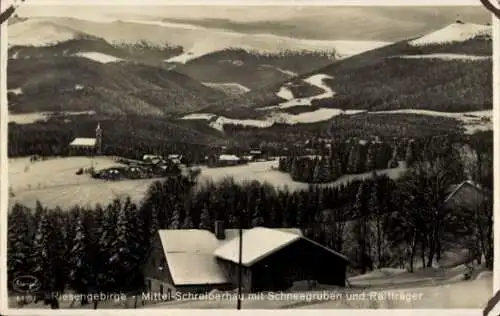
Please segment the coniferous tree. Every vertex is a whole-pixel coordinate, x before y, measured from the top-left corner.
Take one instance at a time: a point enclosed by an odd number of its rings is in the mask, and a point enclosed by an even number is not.
[[[181,228],[181,211],[180,207],[176,204],[175,203],[174,208],[171,213],[172,215],[172,219],[171,217],[169,228],[172,229],[177,229]]]
[[[111,254],[109,259],[109,263],[112,273],[113,282],[117,288],[124,290],[128,290],[130,285],[131,277],[134,273],[138,262],[138,255],[136,251],[137,247],[137,241],[132,231],[133,230],[133,226],[130,221],[131,215],[133,208],[132,204],[127,201],[118,211],[116,225],[116,233],[115,238],[111,243]]]
[[[159,224],[158,213],[157,209],[154,205],[151,209],[151,213],[149,229],[149,239],[151,243],[156,237],[160,228]]]
[[[375,149],[375,145],[370,143],[369,145],[368,143],[368,150],[366,155],[365,166],[365,170],[367,171],[371,171],[376,169],[376,164]]]
[[[360,146],[357,144],[352,144],[352,145],[348,158],[347,172],[350,174],[354,174],[359,173],[360,169],[361,155]]]
[[[408,166],[412,166],[416,159],[415,154],[415,148],[414,141],[412,140],[410,140],[407,145],[406,150],[405,156],[405,160]]]
[[[52,249],[53,262],[54,276],[54,282],[55,290],[59,292],[63,291],[66,285],[67,275],[68,274],[67,259],[69,252],[68,246],[66,242],[68,234],[67,227],[65,224],[65,217],[64,213],[61,209],[56,207],[55,209],[48,212],[49,226],[51,230],[50,235],[50,242]]]
[[[190,208],[188,206],[185,211],[185,215],[182,227],[185,229],[190,229],[194,228],[193,218],[192,217]]]
[[[209,209],[206,207],[204,207],[201,212],[200,216],[200,220],[199,229],[210,230],[213,228],[211,215]]]
[[[27,275],[31,268],[31,264],[30,260],[32,243],[29,225],[30,227],[30,214],[26,208],[19,204],[15,204],[8,216],[8,233],[7,260],[9,287],[11,286],[11,283],[18,275]]]
[[[396,144],[394,144],[394,147],[392,152],[391,157],[388,163],[387,168],[394,168],[398,167],[399,163],[398,162],[398,152]]]
[[[364,199],[365,184],[361,182],[358,187],[358,189],[353,207],[353,215],[355,216],[354,227],[354,232],[357,244],[357,258],[361,273],[364,273],[372,267],[370,267],[369,248],[367,230],[367,221],[368,221]]]
[[[69,286],[78,293],[84,294],[81,302],[83,306],[88,303],[85,294],[89,293],[90,288],[93,284],[92,283],[94,278],[92,266],[92,261],[90,255],[90,240],[87,229],[85,226],[83,215],[79,214],[74,230],[75,230],[73,245],[69,255]]]
[[[41,291],[47,296],[49,296],[51,292],[56,292],[56,286],[55,282],[56,278],[56,273],[54,265],[55,260],[52,246],[52,234],[53,230],[47,214],[41,214],[37,229],[34,237],[32,259],[33,265],[32,270],[33,274],[41,283]]]
[[[113,269],[110,264],[110,260],[113,254],[113,243],[116,238],[116,224],[117,226],[116,216],[118,213],[117,205],[118,207],[120,203],[111,203],[105,210],[101,228],[98,231],[99,238],[98,245],[98,260],[96,260],[97,264],[95,268],[97,276],[97,287],[99,291],[106,291],[113,290],[114,282]]]
[[[378,185],[377,176],[374,172],[372,179],[374,179],[369,198],[367,208],[370,215],[369,217],[372,223],[370,226],[371,227],[370,231],[372,239],[370,239],[374,241],[373,250],[375,261],[376,266],[380,268],[383,261],[383,248],[384,244],[383,223],[383,216],[381,208],[378,190]]]
[[[262,226],[266,223],[264,221],[264,216],[263,211],[264,213],[263,206],[263,202],[262,198],[258,195],[257,194],[251,221],[251,226],[254,227]]]

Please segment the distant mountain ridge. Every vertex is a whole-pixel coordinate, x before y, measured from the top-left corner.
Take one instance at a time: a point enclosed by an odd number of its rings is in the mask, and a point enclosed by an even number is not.
[[[143,23],[124,21],[101,23],[72,19],[61,18],[48,22],[42,19],[30,20],[14,24],[15,31],[9,48],[9,98],[11,111],[27,113],[37,111],[95,111],[103,115],[135,115],[186,118],[179,123],[202,128],[208,127],[223,132],[226,125],[265,128],[278,124],[301,125],[328,121],[339,115],[353,115],[364,112],[406,110],[432,110],[452,112],[462,112],[491,109],[491,26],[457,21],[427,34],[392,44],[384,44],[349,57],[341,56],[337,50],[310,50],[285,46],[260,49],[231,46],[175,62],[176,57],[190,55],[186,47],[151,34],[155,30],[166,32],[173,25],[153,22]],[[38,46],[27,46],[22,30],[27,28],[34,34],[41,32],[46,36],[39,38]],[[200,31],[180,28],[184,35]],[[128,31],[136,34],[122,34],[117,31]],[[42,25],[42,29],[35,29],[32,25]],[[59,70],[72,68],[72,73]],[[56,94],[57,89],[63,89],[64,93]]]
[[[30,18],[19,23],[13,24],[9,30],[9,57],[14,58],[25,58],[56,55],[65,55],[69,52],[95,52],[108,55],[114,58],[143,62],[157,67],[174,68],[200,82],[231,84],[238,84],[250,90],[285,81],[295,74],[311,71],[348,56],[389,44],[385,42],[369,41],[329,41],[298,39],[267,34],[248,34],[219,30],[213,30],[168,22],[132,20],[128,21],[100,22],[69,18],[59,18]]]
[[[262,127],[289,122],[290,124],[325,121],[346,111],[388,111],[404,109],[413,110],[433,110],[449,112],[462,112],[492,109],[491,74],[492,53],[491,26],[474,24],[458,21],[434,32],[340,60],[325,67],[293,78],[287,83],[252,91],[238,98],[227,98],[209,106],[196,114],[211,114],[210,121],[219,129],[224,125],[244,125]],[[317,90],[307,91],[311,86],[322,89],[319,94]]]

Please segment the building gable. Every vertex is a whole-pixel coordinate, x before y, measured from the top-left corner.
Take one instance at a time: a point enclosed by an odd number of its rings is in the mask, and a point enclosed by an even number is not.
[[[464,208],[472,210],[483,207],[487,199],[487,195],[485,193],[483,188],[471,181],[465,181],[450,189],[450,192],[444,202],[444,207],[448,209],[457,209]]]

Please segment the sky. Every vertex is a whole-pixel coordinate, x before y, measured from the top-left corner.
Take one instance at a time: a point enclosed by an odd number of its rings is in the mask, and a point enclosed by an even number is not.
[[[468,22],[485,24],[491,21],[491,16],[487,10],[479,6],[431,7],[381,7],[337,6],[202,6],[116,6],[80,6],[76,10],[74,6],[36,5],[36,1],[28,5],[23,5],[17,12],[22,16],[55,16],[74,17],[95,20],[137,19],[148,20],[163,20],[211,28],[247,33],[268,33],[277,35],[301,38],[333,40],[371,40],[394,41],[414,36],[422,35],[453,22],[458,18]]]

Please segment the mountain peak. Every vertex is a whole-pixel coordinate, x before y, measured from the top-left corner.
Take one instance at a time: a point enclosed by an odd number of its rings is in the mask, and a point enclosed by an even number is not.
[[[415,46],[423,46],[439,44],[444,44],[456,42],[462,42],[476,38],[491,38],[492,29],[490,25],[477,24],[473,23],[468,23],[458,20],[457,21],[446,26],[445,27],[425,35],[409,42],[410,45]]]
[[[68,27],[53,22],[49,19],[25,19],[27,20],[20,21],[9,26],[9,37],[8,41],[10,47],[15,46],[39,46],[37,47],[50,46],[62,42],[87,36],[89,35]]]

